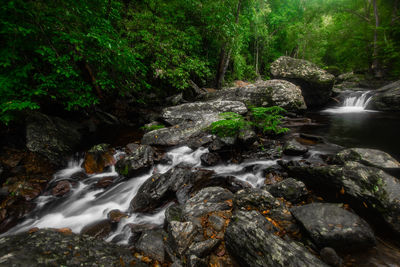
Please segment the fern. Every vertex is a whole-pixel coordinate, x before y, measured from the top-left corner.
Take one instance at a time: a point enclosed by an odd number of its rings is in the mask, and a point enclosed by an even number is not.
[[[281,121],[283,117],[281,114],[287,111],[281,107],[277,106],[273,106],[271,107],[254,107],[250,108],[252,116],[254,121],[253,123],[257,128],[261,129],[263,133],[276,134],[280,134],[285,133],[289,131],[289,129],[280,127]]]
[[[214,122],[210,125],[211,132],[216,135],[220,137],[233,137],[237,135],[241,129],[245,128],[245,126],[249,124],[248,123],[242,116],[236,113],[231,112],[227,112],[225,113],[221,113],[219,116],[223,119],[218,121]]]

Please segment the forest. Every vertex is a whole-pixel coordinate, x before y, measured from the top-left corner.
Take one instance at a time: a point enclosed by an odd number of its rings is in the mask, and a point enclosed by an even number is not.
[[[67,110],[81,110],[89,112],[95,106],[107,105],[119,98],[125,98],[138,105],[147,106],[152,96],[163,97],[186,90],[193,84],[203,87],[221,88],[237,80],[253,81],[259,78],[270,79],[270,63],[282,55],[308,60],[335,74],[351,71],[368,74],[371,78],[390,79],[400,76],[400,17],[399,0],[174,0],[163,1],[151,0],[89,0],[85,1],[67,0],[40,0],[36,1],[6,0],[0,8],[0,23],[2,44],[0,52],[0,119],[3,124],[7,124],[24,112],[46,106],[53,106]]]

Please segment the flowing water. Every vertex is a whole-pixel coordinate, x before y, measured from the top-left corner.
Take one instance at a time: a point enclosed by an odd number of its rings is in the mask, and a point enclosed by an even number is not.
[[[372,95],[370,91],[358,91],[352,93],[344,99],[344,101],[342,105],[338,107],[333,108],[329,108],[322,111],[325,113],[353,113],[368,112],[366,111],[372,112],[372,111],[366,109],[368,104],[371,100],[372,99]]]
[[[50,195],[39,196],[36,201],[38,207],[20,224],[8,231],[5,235],[26,231],[34,227],[43,228],[70,228],[74,233],[79,233],[84,226],[106,218],[109,212],[116,209],[128,213],[130,203],[140,187],[146,180],[150,178],[153,172],[164,173],[180,163],[188,164],[194,167],[201,167],[201,155],[208,152],[208,149],[200,148],[194,151],[186,146],[171,150],[167,154],[170,164],[159,164],[155,166],[146,174],[126,180],[117,173],[112,166],[108,172],[92,175],[77,184],[66,197],[60,198]],[[245,181],[255,187],[263,184],[264,179],[263,170],[277,163],[271,159],[263,161],[251,161],[241,164],[220,165],[206,168],[222,176],[227,175],[233,176],[240,180]],[[111,241],[118,236],[118,243],[127,244],[131,233],[127,224],[143,224],[162,225],[164,221],[164,212],[168,205],[157,210],[152,214],[133,213],[119,222],[118,227],[105,239]],[[54,176],[52,183],[56,183],[62,180],[69,180],[74,174],[85,171],[81,167],[83,159],[70,162],[67,168],[59,171]],[[116,183],[108,189],[98,189],[94,186],[102,177],[115,177]],[[118,152],[113,156],[117,159],[123,156],[124,152]]]

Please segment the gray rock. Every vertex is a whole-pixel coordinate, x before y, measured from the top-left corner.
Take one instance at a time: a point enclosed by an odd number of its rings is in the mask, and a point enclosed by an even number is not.
[[[288,171],[291,176],[300,179],[312,188],[323,190],[327,190],[331,192],[342,192],[344,196],[350,199],[355,203],[364,203],[372,210],[381,215],[381,217],[395,232],[400,233],[400,185],[399,180],[377,168],[365,166],[357,162],[346,162],[345,166],[337,165],[320,166],[318,165],[307,165],[287,166]]]
[[[98,238],[103,238],[107,236],[111,232],[112,226],[111,222],[107,219],[105,220],[103,220],[92,223],[82,228],[81,232],[79,233],[82,235],[87,235],[92,236]]]
[[[127,145],[128,155],[116,163],[116,168],[117,172],[127,177],[132,177],[138,175],[147,171],[154,165],[154,151],[152,147],[145,145],[130,144]]]
[[[213,166],[218,164],[221,160],[220,156],[216,153],[205,153],[200,157],[202,165],[207,166]]]
[[[291,57],[282,56],[271,64],[271,72],[274,77],[288,80],[300,86],[306,103],[308,107],[316,107],[324,105],[328,102],[332,92],[332,88],[335,80],[335,77],[324,70],[320,69],[314,64],[305,60],[290,58]]]
[[[181,206],[177,204],[172,204],[166,209],[165,214],[165,222],[168,224],[173,221],[182,221],[182,206]]]
[[[233,216],[229,224],[225,234],[225,243],[230,255],[234,257],[241,266],[250,266],[252,267],[261,266],[326,266],[323,262],[310,253],[304,248],[294,243],[288,243],[270,231],[271,227],[269,222],[259,213],[255,211],[238,211]]]
[[[45,266],[120,266],[123,261],[126,265],[135,260],[131,252],[128,248],[109,243],[95,238],[83,235],[69,234],[65,234],[52,230],[41,230],[31,233],[22,233],[17,235],[4,237],[0,237],[0,266],[30,266],[34,267]]]
[[[341,258],[339,257],[334,249],[329,247],[324,247],[320,252],[321,259],[326,263],[331,266],[336,267],[341,267],[343,262]]]
[[[189,255],[194,255],[200,258],[204,258],[204,257],[209,255],[212,251],[220,245],[221,241],[220,239],[209,239],[201,242],[193,243],[190,246],[188,252]]]
[[[348,161],[356,161],[361,163],[365,165],[375,167],[381,169],[400,168],[400,163],[395,159],[388,154],[382,151],[374,149],[358,148],[349,148],[351,149],[346,149],[340,152],[335,156],[335,160],[339,163],[343,164]]]
[[[294,207],[290,210],[293,215],[304,227],[316,245],[320,247],[331,247],[335,249],[355,249],[371,247],[375,245],[375,239],[373,231],[367,223],[357,215],[346,210],[340,207],[336,204],[322,203],[313,203],[302,206]]]
[[[301,155],[305,154],[308,150],[309,149],[298,142],[294,139],[292,139],[286,142],[285,143],[283,149],[283,153],[287,155],[298,156],[296,155]]]
[[[369,109],[377,110],[382,111],[400,111],[400,80],[399,80],[383,87],[376,91],[375,90],[375,94],[372,98],[367,107]]]
[[[234,196],[233,203],[235,208],[240,209],[247,210],[248,207],[255,209],[263,210],[275,208],[280,205],[278,201],[267,191],[262,189],[254,188],[247,188],[249,189],[244,189],[237,192]]]
[[[242,87],[237,87],[229,88],[206,94],[205,99],[219,99],[237,101],[241,101],[252,106],[280,106],[289,111],[298,112],[307,109],[300,88],[292,83],[284,80],[270,80],[266,81],[259,81],[254,84],[250,84]]]
[[[308,192],[304,183],[300,181],[298,181],[292,178],[288,178],[284,180],[273,185],[269,187],[268,191],[275,197],[282,197],[287,200],[293,203],[296,203],[302,200],[308,193]]]
[[[208,217],[208,220],[209,224],[214,230],[219,231],[223,230],[223,229],[225,225],[225,219],[215,214],[212,214],[212,215]]]
[[[183,256],[189,247],[192,243],[197,233],[197,229],[192,222],[183,222],[171,221],[168,227],[168,242],[170,246],[178,255]]]
[[[246,128],[240,130],[238,137],[239,142],[246,146],[253,144],[257,139],[257,135],[254,130],[250,127],[246,127]]]
[[[208,267],[208,264],[206,260],[204,259],[202,259],[194,255],[190,255],[188,258],[187,266],[190,267]]]
[[[65,164],[67,158],[75,149],[81,141],[81,135],[78,130],[80,128],[76,124],[69,122],[57,117],[51,117],[38,112],[33,112],[26,118],[26,145],[29,150],[33,152],[36,152],[48,158],[53,164],[60,165]]]
[[[165,256],[164,245],[164,241],[163,241],[166,234],[163,230],[149,230],[151,231],[147,231],[143,232],[138,241],[137,241],[134,248],[141,252],[147,256],[160,262],[164,262]]]
[[[210,212],[216,211],[231,210],[231,204],[226,200],[230,200],[233,198],[233,194],[229,190],[219,187],[208,187],[201,190],[193,197],[188,200],[183,207],[183,217],[187,220],[194,220]]]

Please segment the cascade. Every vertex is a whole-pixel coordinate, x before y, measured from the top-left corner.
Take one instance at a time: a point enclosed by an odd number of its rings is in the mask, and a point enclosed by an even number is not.
[[[343,103],[341,107],[331,108],[323,110],[323,112],[332,113],[352,113],[361,112],[372,111],[366,109],[368,104],[371,100],[372,96],[369,91],[363,92],[365,91],[357,91],[350,95],[345,98]]]

